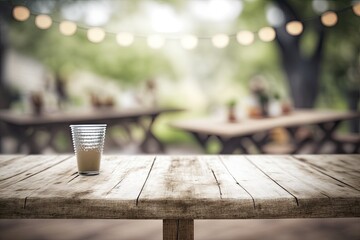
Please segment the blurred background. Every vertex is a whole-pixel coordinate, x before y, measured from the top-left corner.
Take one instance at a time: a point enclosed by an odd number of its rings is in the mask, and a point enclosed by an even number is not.
[[[117,113],[121,116],[133,110],[173,109],[172,113],[162,112],[151,127],[151,133],[165,146],[165,150],[152,152],[166,154],[188,154],[219,153],[219,142],[213,141],[204,149],[191,134],[170,126],[175,121],[202,118],[217,119],[221,122],[248,123],[249,119],[273,118],[302,108],[320,111],[359,112],[360,96],[360,2],[351,0],[309,0],[305,1],[287,0],[139,0],[31,0],[0,0],[0,153],[33,153],[34,149],[41,153],[72,153],[69,129],[60,124],[56,130],[44,127],[65,116],[98,116]],[[242,221],[216,225],[225,235],[215,235],[198,222],[198,239],[252,239],[268,237],[291,239],[311,239],[325,237],[329,239],[359,239],[358,220],[327,220],[281,221],[255,221],[250,224]],[[158,239],[161,233],[161,222],[139,223],[148,226],[143,236],[131,231],[139,226],[134,223],[97,221],[82,222],[48,221],[17,221],[0,221],[1,235],[24,239],[52,239],[60,226],[69,233],[64,239],[81,239],[85,238],[110,239],[130,231],[131,239]],[[142,125],[131,118],[108,129],[105,153],[128,154],[147,153],[140,146],[148,134]],[[353,153],[359,145],[359,117],[343,122],[336,131],[346,136],[343,141],[355,146]],[[290,135],[280,127],[270,131],[270,141],[285,146]],[[78,223],[84,228],[111,229],[111,235],[100,235],[93,233],[76,235]],[[323,152],[340,153],[337,145],[326,145]],[[25,139],[42,143],[41,149],[25,143]],[[286,147],[274,153],[292,153]],[[317,131],[307,130],[316,139]],[[251,147],[249,153],[260,153]],[[311,153],[306,147],[301,153]],[[21,234],[33,230],[33,235]],[[234,116],[229,116],[230,109]],[[19,231],[21,225],[25,230]]]
[[[282,109],[302,108],[359,111],[360,59],[359,8],[356,1],[311,0],[307,1],[277,0],[270,1],[250,0],[128,1],[105,0],[101,1],[1,1],[1,52],[0,107],[18,113],[23,117],[41,112],[42,115],[88,109],[95,111],[103,106],[110,106],[113,111],[135,108],[180,108],[186,111],[174,114],[162,114],[153,127],[153,132],[168,148],[167,152],[204,153],[190,134],[168,126],[171,121],[208,116],[226,119],[229,106],[234,105],[237,121],[258,115],[256,98],[257,88],[264,89],[265,95],[259,95],[261,101],[281,103]],[[17,140],[10,137],[15,133],[6,131],[7,127],[2,126],[2,144],[2,152],[30,152],[24,147],[15,147]],[[69,140],[67,135],[59,134],[54,141],[60,146],[55,150],[46,149],[41,152],[68,152],[65,142]],[[359,120],[355,119],[340,126],[340,132],[359,133]],[[125,149],[109,147],[111,151],[122,151],[126,153],[139,153],[138,149],[125,139]],[[114,129],[115,140],[123,138],[122,131]],[[216,154],[216,145],[207,152]],[[281,130],[279,139],[287,138]],[[131,130],[138,140],[137,130]]]

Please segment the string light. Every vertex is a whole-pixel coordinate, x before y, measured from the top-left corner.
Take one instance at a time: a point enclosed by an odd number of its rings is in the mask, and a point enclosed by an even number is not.
[[[214,36],[213,36],[211,40],[214,46],[218,48],[224,48],[228,45],[229,41],[229,36],[224,34],[218,34]]]
[[[147,43],[149,47],[154,49],[158,49],[162,48],[165,43],[165,41],[163,37],[159,35],[152,35],[147,38]]]
[[[180,40],[180,42],[182,46],[185,49],[189,49],[187,50],[193,49],[197,46],[198,42],[198,38],[192,35],[187,35],[183,36]]]
[[[105,37],[105,31],[103,29],[99,28],[90,28],[87,32],[87,34],[88,40],[94,43],[99,43],[103,41]]]
[[[321,21],[324,26],[331,27],[335,25],[336,25],[336,24],[338,20],[337,14],[335,12],[329,11],[322,14],[321,19]]]
[[[254,39],[254,34],[252,32],[248,31],[240,31],[237,35],[237,40],[240,44],[245,45],[251,45],[249,44],[253,43]]]
[[[265,42],[269,42],[274,40],[276,36],[276,34],[275,30],[271,27],[264,27],[259,30],[258,35],[260,39],[261,40]]]
[[[35,24],[38,28],[43,29],[47,29],[51,27],[52,23],[52,19],[47,15],[42,14],[37,16],[36,16],[35,20]]]
[[[134,37],[131,33],[125,32],[121,32],[116,35],[116,40],[119,45],[122,46],[126,47],[131,45],[134,41]]]
[[[360,16],[360,3],[355,3],[357,4],[353,5],[353,12],[356,14],[354,15]]]
[[[291,21],[286,24],[286,31],[291,35],[296,36],[301,34],[303,30],[303,24],[299,21]]]
[[[77,29],[77,28],[76,24],[70,21],[64,21],[59,24],[59,29],[62,34],[66,36],[70,36],[74,34],[75,34],[75,33]]]
[[[13,16],[16,20],[21,21],[25,21],[30,17],[30,13],[29,9],[24,6],[16,6],[15,8],[14,6],[13,12]]]
[[[217,48],[224,48],[229,44],[230,38],[233,34],[228,35],[224,34],[217,34],[212,37],[199,37],[192,35],[186,35],[178,38],[182,47],[185,49],[194,49],[198,45],[199,39],[211,39],[212,44]],[[35,15],[35,25],[41,29],[47,29],[51,27],[53,22],[50,16],[43,14],[36,15],[31,13],[29,9],[25,6],[15,6],[12,12],[14,19],[18,21],[26,21],[31,15]],[[106,31],[100,28],[96,28],[82,27],[82,29],[87,29],[87,36],[90,41],[96,43],[102,42],[105,38],[107,34],[115,34]],[[321,15],[321,21],[324,26],[331,27],[337,24],[338,20],[337,12],[350,9],[350,6],[335,12],[333,11],[327,11]],[[273,27],[263,27],[257,32],[259,39],[265,42],[269,42],[274,40],[277,35]],[[143,38],[143,36],[135,36],[131,33],[127,32],[122,32],[117,34],[116,35],[116,40],[119,45],[124,46],[130,46],[134,41],[135,37]],[[76,23],[69,21],[64,21],[60,22],[54,21],[59,24],[59,30],[63,35],[68,36],[75,34],[77,27]],[[243,45],[249,45],[253,43],[255,39],[253,32],[244,30],[236,33],[236,38],[239,43]],[[293,21],[286,23],[285,28],[290,35],[296,36],[301,34],[304,29],[303,23],[300,21]],[[147,37],[147,43],[150,48],[158,49],[164,46],[165,42],[165,37],[158,35],[152,35]],[[351,7],[355,15],[360,16],[360,3],[356,3]]]

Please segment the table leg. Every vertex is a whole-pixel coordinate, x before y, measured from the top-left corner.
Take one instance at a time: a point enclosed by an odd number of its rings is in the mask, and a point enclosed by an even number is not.
[[[193,240],[194,238],[194,220],[192,219],[175,219],[177,220],[164,219],[163,222],[163,240]]]
[[[16,147],[15,151],[16,153],[20,153],[22,149],[22,145],[27,147],[30,154],[37,154],[40,152],[38,146],[36,145],[36,141],[34,141],[34,137],[35,133],[34,129],[25,128],[12,126],[9,126],[10,131],[12,136],[16,139]]]
[[[198,133],[194,132],[191,132],[194,137],[198,142],[204,150],[206,153],[207,146],[207,142],[210,136],[211,135],[202,135]]]
[[[145,132],[145,136],[143,141],[140,145],[140,149],[144,152],[146,153],[150,153],[151,151],[149,148],[151,140],[154,144],[155,143],[156,150],[160,151],[161,152],[165,152],[165,147],[157,137],[153,134],[152,129],[154,123],[158,115],[154,115],[156,116],[151,116],[150,122],[149,122],[148,126],[142,125],[143,128]]]
[[[241,137],[237,138],[231,138],[226,140],[219,137],[219,139],[223,147],[221,151],[220,150],[220,154],[230,154],[234,153],[235,150],[239,149],[241,150],[243,154],[248,154],[248,152],[246,148],[242,145],[242,139]]]
[[[291,138],[292,143],[295,145],[295,149],[290,153],[292,154],[296,154],[300,152],[304,147],[304,146],[310,142],[311,138],[307,136],[302,139],[299,140],[297,136],[297,133],[299,129],[299,127],[288,127],[290,128],[285,128],[289,134]]]
[[[268,133],[264,133],[264,136],[259,139],[256,139],[254,135],[249,135],[247,136],[248,138],[253,144],[256,148],[259,153],[262,154],[264,153],[263,147],[268,140],[269,139],[269,135]]]
[[[316,144],[312,152],[316,154],[319,153],[323,146],[327,141],[331,142],[335,142],[335,141],[332,136],[334,132],[338,126],[340,122],[341,121],[336,121],[332,123],[322,123],[318,124],[319,130],[320,128],[324,135],[323,136]]]

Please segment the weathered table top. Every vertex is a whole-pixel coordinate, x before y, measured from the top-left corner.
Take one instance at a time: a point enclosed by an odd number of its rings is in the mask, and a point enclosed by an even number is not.
[[[350,112],[346,112],[323,110],[296,110],[289,114],[277,117],[258,119],[249,119],[241,120],[236,123],[230,123],[224,120],[214,119],[210,118],[176,121],[171,124],[174,127],[191,132],[214,135],[224,137],[236,137],[270,130],[277,127],[296,127],[330,122],[339,121],[357,118],[360,118],[360,113]]]
[[[205,219],[258,218],[338,217],[360,217],[360,155],[309,155],[287,156],[264,156],[260,155],[244,156],[237,155],[215,156],[103,156],[100,175],[90,177],[78,176],[76,170],[76,160],[74,156],[32,155],[0,155],[0,218],[94,218],[167,219]]]

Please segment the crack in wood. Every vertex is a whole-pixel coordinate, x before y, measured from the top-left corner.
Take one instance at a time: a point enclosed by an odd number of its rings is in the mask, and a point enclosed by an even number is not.
[[[0,179],[0,183],[2,181],[4,181],[17,176],[22,174],[28,171],[28,169],[24,170],[18,173],[8,177]],[[47,163],[45,161],[44,163],[38,164],[34,166],[31,167],[34,168],[35,168],[43,165]],[[56,159],[56,157],[52,158],[48,161],[54,160],[52,159]]]
[[[110,194],[110,192],[118,186],[125,178],[126,177],[122,178],[119,182],[118,180],[118,183],[114,186],[107,192],[105,196],[108,196],[106,195]]]
[[[26,205],[28,197],[25,197],[23,207],[24,210],[26,207]]]
[[[176,240],[179,240],[179,231],[180,233],[179,228],[180,220],[176,220],[177,227],[176,228],[177,233]]]
[[[155,156],[151,166],[148,173],[143,185],[137,197],[136,202],[136,206],[138,206],[139,199],[142,192],[148,179],[150,174],[152,170],[156,160],[156,156]]]
[[[222,193],[219,181],[218,180],[214,171],[212,170],[214,169],[210,169],[214,177],[219,190],[220,195],[220,199],[222,199]]]
[[[72,157],[71,155],[70,157],[68,157],[60,161],[55,164],[51,165],[50,166],[43,169],[35,173],[25,177],[26,178],[21,179],[15,183],[17,183],[23,181],[38,174],[43,172],[61,163],[62,163]]]
[[[255,199],[254,198],[247,189],[240,184],[232,174],[223,161],[221,156],[219,156],[220,161],[223,165],[227,171],[234,180],[236,184],[246,192],[251,197],[253,204],[253,208],[256,209]]]
[[[248,161],[258,169],[266,176],[270,179],[276,184],[288,193],[295,199],[297,206],[299,206],[299,202],[297,197],[285,188],[272,178],[259,167],[248,158],[249,157],[244,156],[246,159]]]
[[[7,166],[11,164],[12,164],[12,162],[18,159],[24,158],[28,157],[25,155],[20,155],[22,156],[18,156],[7,159],[1,162],[0,166],[3,167]]]
[[[75,176],[66,183],[69,183],[75,179],[80,176],[79,174]]]
[[[326,194],[322,192],[320,192],[320,193],[331,200],[331,197]]]
[[[315,164],[310,162],[303,158],[295,157],[297,156],[291,156],[295,159],[304,164],[305,163],[312,167],[312,169],[316,170],[316,171],[329,177],[349,187],[357,191],[360,191],[360,189],[357,188],[334,177],[324,172],[323,170],[325,170],[324,168],[320,167]]]

